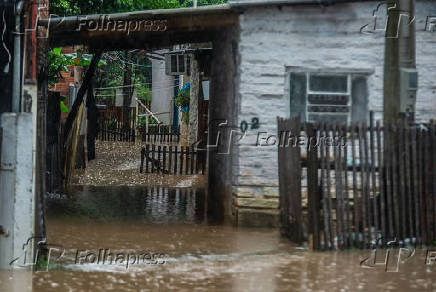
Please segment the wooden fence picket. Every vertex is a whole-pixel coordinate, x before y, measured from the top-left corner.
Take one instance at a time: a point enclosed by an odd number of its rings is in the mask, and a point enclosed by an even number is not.
[[[300,125],[298,119],[277,119],[279,141],[291,141],[290,133],[299,133],[296,126],[304,131],[309,143],[306,149],[307,156],[303,157],[300,151],[301,145],[294,147],[285,147],[279,143],[278,150],[280,206],[280,220],[282,233],[295,242],[301,243],[300,228],[302,224],[301,213],[308,217],[308,239],[315,250],[326,250],[336,248],[348,248],[352,246],[360,248],[370,248],[377,244],[385,246],[389,241],[396,240],[400,244],[431,244],[436,238],[436,214],[435,173],[434,168],[436,156],[434,123],[422,125],[409,125],[404,122],[383,124],[379,121],[374,121],[372,113],[368,125],[363,122],[346,127],[327,123],[312,124],[308,123]],[[307,213],[303,212],[301,189],[303,183],[307,183]],[[301,176],[302,171],[301,165],[307,168],[305,179]],[[313,139],[319,139],[319,143],[312,143]],[[312,149],[310,145],[316,145],[316,149]]]

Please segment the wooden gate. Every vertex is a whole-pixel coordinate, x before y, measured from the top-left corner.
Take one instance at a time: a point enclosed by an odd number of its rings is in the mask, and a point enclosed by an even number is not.
[[[400,244],[432,244],[436,238],[436,178],[434,168],[436,164],[435,131],[435,124],[408,125],[402,122],[384,125],[371,119],[368,127],[365,123],[353,124],[348,127],[326,123],[301,125],[298,118],[286,120],[278,119],[279,143],[278,147],[281,221],[283,233],[298,243],[302,243],[304,235],[302,231],[307,222],[307,239],[312,243],[314,249],[355,248],[368,248],[375,245],[385,245],[387,241],[394,240]]]

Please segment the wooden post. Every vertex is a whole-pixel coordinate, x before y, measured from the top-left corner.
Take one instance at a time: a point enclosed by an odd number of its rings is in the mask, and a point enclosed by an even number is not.
[[[345,127],[341,127],[340,137],[343,139],[344,145],[339,146],[344,148],[344,164],[343,162],[344,170],[344,189],[343,187],[345,198],[344,196],[345,208],[345,218],[346,242],[346,246],[347,248],[351,246],[350,221],[350,211],[349,198],[348,175],[348,151],[347,130],[347,126],[343,126]]]
[[[399,197],[401,204],[400,214],[401,222],[401,227],[400,238],[403,240],[407,235],[406,231],[407,229],[407,222],[406,201],[405,186],[406,188],[405,181],[405,156],[404,125],[405,121],[398,123],[397,127],[397,131],[398,142],[397,146],[399,150],[399,168],[398,166],[399,174],[399,180],[400,186],[399,184],[400,191],[399,193],[400,197]]]
[[[369,142],[370,146],[371,168],[371,176],[373,205],[373,212],[374,218],[373,222],[374,222],[375,231],[378,232],[379,229],[380,231],[379,222],[378,210],[377,197],[377,192],[376,173],[375,169],[377,158],[376,160],[375,153],[375,139],[374,130],[375,132],[374,125],[374,113],[372,110],[370,113],[370,140]]]
[[[80,105],[82,104],[85,93],[88,88],[96,69],[102,54],[102,51],[97,51],[94,55],[89,66],[84,78],[81,86],[77,94],[76,98],[69,114],[66,121],[64,131],[64,141],[67,141],[67,137],[69,136],[73,122],[77,115]]]
[[[366,168],[364,158],[364,141],[365,141],[363,136],[366,135],[366,128],[361,122],[358,127],[359,139],[359,164],[361,181],[360,186],[362,212],[362,216],[363,230],[362,229],[363,237],[363,248],[366,248],[368,243],[367,230],[368,225],[367,222],[367,207],[366,184],[365,177],[366,179],[365,172]]]
[[[154,164],[155,156],[155,146],[156,145],[152,144],[151,153],[152,151],[151,162],[151,172],[154,173],[155,171],[155,162]]]
[[[179,154],[178,149],[181,149],[177,146],[175,146],[174,159],[174,174],[177,174],[177,169],[178,171],[177,164],[177,160],[178,154],[178,152]]]
[[[341,150],[339,145],[336,145],[333,141],[333,146],[335,174],[336,204],[336,226],[337,226],[336,230],[338,246],[340,248],[342,248],[343,240],[343,198],[342,189],[343,191],[342,184],[342,159]],[[332,134],[334,142],[339,135],[339,127],[337,123],[334,128]]]
[[[383,244],[385,243],[387,238],[386,225],[386,212],[385,214],[386,207],[385,184],[384,184],[386,177],[385,166],[383,162],[384,160],[383,152],[384,147],[382,146],[381,133],[382,130],[380,125],[380,121],[376,121],[376,137],[377,143],[378,173],[379,177],[378,178],[380,190],[380,208],[381,220],[382,240]]]
[[[143,173],[144,161],[145,152],[145,148],[142,148],[141,151],[141,158],[140,169],[140,173]]]
[[[166,161],[167,151],[167,147],[165,146],[163,146],[163,159],[161,168],[163,173],[167,173],[166,168]]]
[[[179,174],[182,175],[183,173],[183,166],[184,162],[183,164],[184,156],[184,148],[182,145],[180,148],[180,165]]]
[[[360,225],[359,215],[360,203],[358,194],[357,189],[357,163],[356,158],[357,160],[356,149],[356,139],[358,139],[357,128],[357,124],[352,124],[351,128],[352,156],[352,170],[353,192],[353,199],[354,221],[354,247],[360,247],[359,239]]]
[[[325,124],[319,124],[320,148],[321,172],[321,181],[320,181],[322,196],[322,203],[324,219],[324,249],[328,249],[329,243],[330,242],[329,237],[330,233],[329,232],[329,222],[328,209],[327,192],[326,188],[327,180],[326,175],[328,164],[326,157],[325,149],[326,141]]]
[[[320,211],[320,205],[318,178],[318,165],[319,167],[318,158],[318,146],[311,143],[311,141],[316,141],[317,137],[316,131],[313,124],[309,123],[306,123],[306,133],[308,138],[307,165],[307,173],[308,195],[308,203],[309,229],[308,227],[309,238],[312,237],[313,243],[313,249],[318,250],[320,249],[320,240],[319,233],[320,217],[319,219]]]
[[[169,158],[168,169],[168,173],[171,174],[172,172],[172,154],[173,156],[172,146],[169,146]]]

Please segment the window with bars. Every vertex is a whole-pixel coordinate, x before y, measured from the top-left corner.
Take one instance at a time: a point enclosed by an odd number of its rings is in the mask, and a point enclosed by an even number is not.
[[[166,54],[165,56],[165,60],[166,74],[169,75],[182,75],[186,74],[189,75],[189,71],[190,59],[189,55],[185,54],[179,54],[173,53],[175,54]]]
[[[342,124],[346,124],[357,121],[365,121],[367,116],[368,109],[367,94],[367,78],[365,74],[318,72],[291,72],[289,76],[291,117],[301,115],[302,121],[315,122],[336,122]]]

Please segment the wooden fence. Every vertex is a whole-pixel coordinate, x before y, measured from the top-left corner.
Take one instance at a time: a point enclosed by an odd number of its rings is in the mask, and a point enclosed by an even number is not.
[[[121,123],[116,122],[112,122],[105,120],[107,121],[99,121],[99,133],[97,139],[103,141],[109,141],[130,142],[135,142],[136,138],[135,129],[133,128],[124,128]]]
[[[353,124],[347,127],[322,123],[317,125],[308,123],[302,125],[299,118],[286,120],[278,118],[279,143],[278,152],[280,196],[280,207],[282,232],[295,242],[300,243],[304,240],[304,218],[303,214],[307,214],[307,238],[316,250],[340,248],[368,248],[377,245],[384,246],[388,240],[394,240],[401,244],[432,244],[436,238],[436,178],[434,168],[436,164],[435,133],[435,124],[417,125],[410,126],[403,123],[395,123],[382,126],[378,120],[375,124],[371,118],[369,128],[365,123]],[[303,140],[307,143],[294,143]],[[296,139],[294,135],[299,136],[300,140]]]
[[[136,142],[137,136],[141,138],[143,142],[155,143],[164,144],[178,144],[180,141],[180,131],[172,132],[167,125],[159,126],[149,126],[148,131],[145,130],[145,127],[136,130],[133,128],[124,128],[122,123],[117,122],[113,122],[109,120],[100,120],[99,125],[99,133],[97,139],[104,141]]]
[[[149,124],[148,131],[147,131],[145,127],[143,127],[138,130],[139,134],[142,138],[143,143],[144,142],[157,143],[179,143],[180,141],[180,126],[176,131],[172,131],[170,126],[165,125],[163,126],[155,125],[157,126],[150,126]]]
[[[129,122],[128,125],[124,125],[123,122],[123,116],[124,114],[123,107],[109,106],[107,106],[103,109],[99,109],[99,122],[103,124],[116,124],[122,128],[135,128],[135,124],[136,110],[135,108],[129,108],[128,111],[129,119],[128,117]]]
[[[153,145],[146,144],[146,147],[141,149],[141,157],[140,172],[150,173],[177,174],[181,175],[196,174],[205,174],[206,158],[207,151],[205,150],[196,149],[193,147],[186,147]]]

